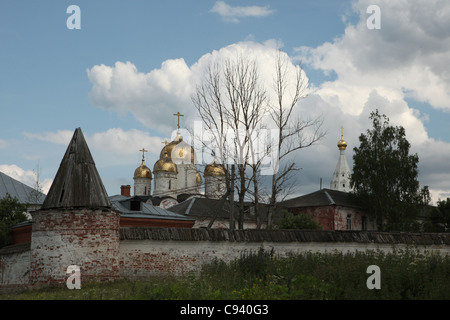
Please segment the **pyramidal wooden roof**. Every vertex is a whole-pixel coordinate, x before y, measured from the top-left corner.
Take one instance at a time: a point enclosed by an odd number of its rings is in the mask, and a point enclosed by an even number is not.
[[[85,208],[96,209],[111,208],[111,203],[109,199],[104,186],[97,170],[93,159],[81,129],[77,128],[69,144],[51,187],[42,206],[41,210],[52,209]]]

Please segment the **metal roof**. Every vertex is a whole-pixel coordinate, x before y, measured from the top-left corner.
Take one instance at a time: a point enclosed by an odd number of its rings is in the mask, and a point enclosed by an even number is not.
[[[169,219],[176,220],[195,220],[185,216],[153,205],[142,201],[142,200],[137,197],[128,197],[121,195],[116,195],[109,198],[114,210],[118,211],[122,217],[147,218]],[[135,210],[131,209],[130,202],[132,201],[136,201],[140,203],[139,210]]]
[[[39,192],[39,197],[34,197],[33,193],[37,192],[36,190],[9,176],[1,172],[0,173],[0,198],[4,198],[8,193],[12,197],[18,199],[20,203],[29,204],[37,204],[41,205],[45,198],[45,194]],[[34,200],[31,202],[38,202],[36,203],[31,203],[30,200]]]
[[[343,191],[334,190],[328,189],[322,189],[312,193],[301,196],[281,202],[280,205],[281,206],[288,208],[313,207],[318,206],[331,206],[333,205],[349,207],[358,207],[352,203],[348,197],[348,193]]]

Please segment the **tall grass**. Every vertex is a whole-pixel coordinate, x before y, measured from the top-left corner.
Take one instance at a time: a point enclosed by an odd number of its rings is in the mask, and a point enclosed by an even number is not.
[[[331,299],[450,299],[450,257],[431,252],[420,252],[414,248],[396,249],[388,253],[381,251],[368,251],[352,253],[335,252],[331,253],[317,253],[309,252],[281,257],[273,251],[261,250],[254,252],[243,252],[239,258],[228,263],[218,260],[204,266],[198,273],[181,276],[153,277],[140,281],[123,280],[105,284],[82,284],[81,290],[55,289],[45,289],[13,295],[0,295],[0,299],[151,299],[157,300],[166,299]],[[381,271],[381,289],[368,289],[366,283],[368,276],[367,267],[371,265],[378,265]]]

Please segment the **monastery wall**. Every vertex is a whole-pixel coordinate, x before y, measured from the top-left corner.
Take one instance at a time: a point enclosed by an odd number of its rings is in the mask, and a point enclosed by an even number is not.
[[[117,212],[105,210],[80,210],[60,211],[56,212],[50,210],[46,211],[36,211],[33,215],[31,250],[30,277],[31,284],[46,284],[63,282],[67,277],[66,271],[69,265],[77,265],[83,270],[81,274],[83,279],[92,278],[108,279],[117,277],[118,265],[117,259],[119,252],[119,221],[120,217]]]
[[[0,293],[5,290],[12,289],[19,289],[26,288],[29,284],[29,276],[31,256],[30,243],[21,244],[7,247],[0,249]]]
[[[251,229],[231,231],[227,229],[157,228],[122,227],[115,234],[113,230],[81,228],[77,231],[58,236],[49,231],[42,230],[35,235],[33,244],[20,244],[0,249],[0,291],[12,288],[22,288],[37,281],[43,283],[52,281],[64,285],[67,278],[66,270],[69,265],[79,265],[81,270],[81,281],[91,278],[111,279],[122,278],[138,279],[154,275],[161,275],[169,273],[178,274],[200,271],[203,264],[211,262],[217,259],[228,261],[238,258],[245,252],[257,252],[261,247],[268,250],[273,249],[275,254],[281,256],[291,253],[311,252],[330,252],[334,251],[349,252],[375,250],[391,251],[394,247],[399,248],[413,246],[420,250],[434,250],[450,256],[450,234],[431,233],[427,234],[393,233],[366,231],[311,231],[289,230],[257,230]],[[34,260],[37,254],[46,257],[46,265]],[[115,220],[115,218],[106,214],[103,218]],[[58,246],[64,250],[55,250]]]
[[[227,229],[209,229],[143,228],[121,228],[120,233],[121,240],[120,247],[120,273],[122,277],[143,277],[171,273],[180,274],[200,271],[202,265],[218,259],[227,262],[240,257],[243,252],[256,252],[262,247],[268,250],[273,249],[276,255],[285,256],[292,253],[313,252],[350,252],[372,250],[392,251],[394,247],[403,248],[409,245],[415,246],[420,250],[435,250],[443,254],[450,254],[450,234],[416,234],[349,231],[310,231],[288,230],[256,230],[252,229],[231,231]]]

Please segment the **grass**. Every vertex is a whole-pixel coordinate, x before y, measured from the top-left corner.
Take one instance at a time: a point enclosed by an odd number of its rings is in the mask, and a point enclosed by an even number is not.
[[[82,283],[81,290],[70,290],[66,288],[45,288],[13,294],[0,294],[0,299],[66,300],[174,300],[178,299],[189,300],[217,300],[228,299],[232,300],[251,299],[289,300],[302,299],[312,300],[331,299],[390,299],[430,299],[445,300],[450,299],[450,257],[430,252],[420,252],[412,248],[396,249],[392,252],[370,251],[351,253],[314,253],[310,252],[283,257],[278,257],[275,252],[261,249],[257,252],[247,252],[242,254],[240,258],[228,263],[217,260],[205,266],[199,273],[180,276],[151,277],[139,281],[123,280],[107,283]],[[369,276],[366,269],[370,265],[378,265],[381,271],[381,289],[368,290],[366,283]]]

